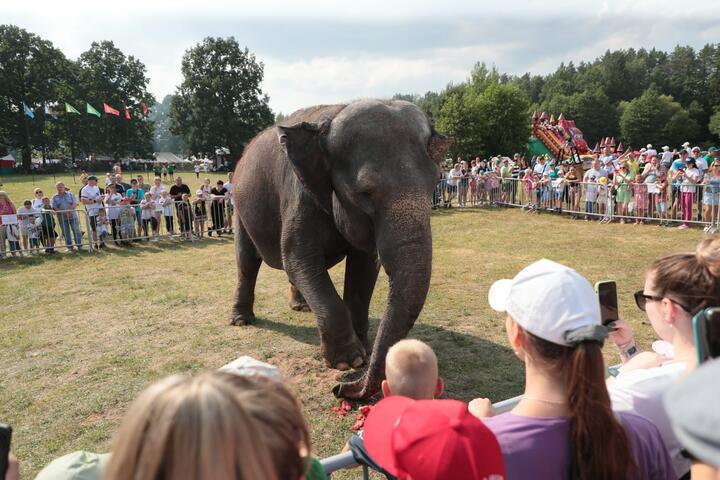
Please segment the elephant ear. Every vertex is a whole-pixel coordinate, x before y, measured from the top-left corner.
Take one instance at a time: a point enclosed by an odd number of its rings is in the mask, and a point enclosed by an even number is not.
[[[454,139],[438,133],[433,129],[431,137],[428,143],[428,153],[430,157],[435,163],[439,165],[445,160],[447,152],[450,147],[454,142]]]
[[[313,123],[304,122],[289,126],[278,126],[280,144],[284,146],[288,158],[297,177],[312,195],[318,204],[326,213],[331,214],[332,210],[332,190],[329,159],[323,146],[326,129],[326,124],[318,125]]]

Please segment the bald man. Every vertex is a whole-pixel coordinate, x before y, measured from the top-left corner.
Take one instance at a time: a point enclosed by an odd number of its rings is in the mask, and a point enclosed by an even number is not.
[[[386,358],[386,364],[385,368],[386,378],[382,383],[382,392],[384,397],[395,395],[405,396],[417,400],[433,399],[441,395],[444,387],[444,382],[438,375],[438,369],[437,358],[434,352],[428,345],[421,341],[413,339],[406,339],[398,342],[389,349]]]

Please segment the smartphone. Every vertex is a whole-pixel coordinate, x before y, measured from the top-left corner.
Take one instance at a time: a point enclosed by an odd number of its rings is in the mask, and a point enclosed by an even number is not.
[[[618,304],[616,282],[614,281],[602,281],[596,283],[595,287],[599,300],[601,315],[601,321],[604,326],[616,321],[619,320]]]
[[[4,479],[6,474],[9,462],[10,446],[12,434],[12,429],[9,425],[0,423],[0,479]]]
[[[693,317],[693,328],[696,347],[698,358],[698,362],[702,363],[712,358],[720,357],[720,307],[713,307],[704,309]]]

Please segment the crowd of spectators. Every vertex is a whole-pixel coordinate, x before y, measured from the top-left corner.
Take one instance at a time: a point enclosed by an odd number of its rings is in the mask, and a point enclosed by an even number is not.
[[[483,204],[510,204],[532,209],[568,210],[577,218],[582,214],[588,221],[592,216],[605,223],[616,219],[621,223],[631,221],[639,225],[651,219],[669,227],[671,220],[678,220],[680,229],[688,228],[693,221],[704,223],[706,232],[714,232],[720,212],[720,159],[717,148],[711,147],[705,152],[686,143],[677,150],[664,145],[659,153],[649,144],[639,151],[615,152],[613,147],[605,147],[588,162],[576,157],[559,162],[543,155],[528,160],[519,154],[510,157],[494,157],[489,160],[477,158],[469,163],[459,158],[447,172],[443,171],[433,199],[433,207],[450,207],[454,203],[461,208]]]
[[[653,344],[653,351],[640,351],[628,324],[620,319],[603,326],[597,294],[589,282],[575,270],[544,258],[530,265],[513,278],[495,281],[487,294],[491,308],[504,314],[508,344],[525,368],[524,394],[511,411],[495,415],[489,399],[480,397],[468,403],[438,397],[444,392],[436,355],[429,346],[417,340],[402,340],[388,351],[382,393],[385,398],[366,410],[363,428],[347,444],[357,462],[371,466],[389,478],[421,480],[428,479],[720,479],[720,391],[720,358],[699,365],[692,325],[693,315],[720,302],[720,239],[707,238],[692,252],[676,253],[657,259],[646,272],[644,285],[633,295],[638,308],[645,312],[660,341]],[[52,462],[36,477],[41,480],[70,478],[146,480],[212,478],[235,479],[325,479],[323,467],[312,455],[312,444],[301,406],[272,366],[250,359],[252,363],[230,364],[218,372],[167,378],[145,389],[130,406],[114,438],[111,455],[75,452]],[[618,348],[621,367],[605,369],[602,348],[607,337]],[[6,480],[18,479],[18,462],[13,456]]]
[[[176,235],[183,239],[215,234],[219,236],[232,231],[232,173],[228,173],[226,180],[217,180],[214,187],[208,177],[202,180],[194,194],[180,176],[175,176],[173,165],[157,167],[156,175],[150,184],[145,183],[143,175],[138,175],[126,183],[119,164],[107,174],[101,186],[98,177],[83,172],[80,176],[81,185],[76,193],[72,193],[63,182],[56,182],[56,193],[45,192],[40,188],[35,188],[32,199],[23,200],[22,206],[17,208],[6,192],[0,190],[0,215],[15,216],[16,222],[9,223],[0,216],[0,257],[6,256],[6,241],[11,255],[23,254],[32,255],[40,252],[55,253],[58,229],[68,250],[83,248],[83,233],[77,208],[82,205],[87,215],[88,223],[86,243],[90,243],[96,248],[105,248],[109,240],[118,245],[127,245],[132,241],[156,241],[163,229],[167,235]],[[171,178],[172,184],[168,189],[159,174]]]

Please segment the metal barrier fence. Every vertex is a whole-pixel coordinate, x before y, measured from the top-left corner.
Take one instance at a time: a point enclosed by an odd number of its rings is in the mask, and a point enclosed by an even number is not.
[[[321,463],[328,477],[329,478],[332,473],[342,469],[357,466],[358,464],[355,460],[352,452],[347,451],[321,460]],[[509,411],[517,405],[522,398],[522,395],[494,403],[493,408],[496,414],[504,413]]]
[[[3,216],[0,228],[0,259],[9,254],[13,256],[30,256],[42,253],[54,253],[61,250],[86,249],[93,252],[110,244],[118,246],[129,245],[134,242],[167,239],[195,241],[214,234],[219,236],[232,233],[232,222],[233,208],[231,200],[226,197],[191,199],[176,202],[169,198],[158,202],[149,200],[131,204],[119,196],[114,199],[106,198],[102,207],[97,208],[56,211],[48,208],[19,209],[17,214]]]
[[[654,223],[666,226],[676,225],[685,228],[691,226],[703,226],[705,231],[709,233],[720,231],[720,183],[692,185],[652,184],[631,182],[625,183],[569,182],[564,180],[503,178],[491,173],[467,181],[465,185],[461,179],[454,186],[444,180],[439,183],[433,195],[433,208],[456,207],[463,208],[483,205],[520,207],[529,212],[544,211],[569,214],[575,218],[582,218],[608,223],[616,221],[620,223]]]

